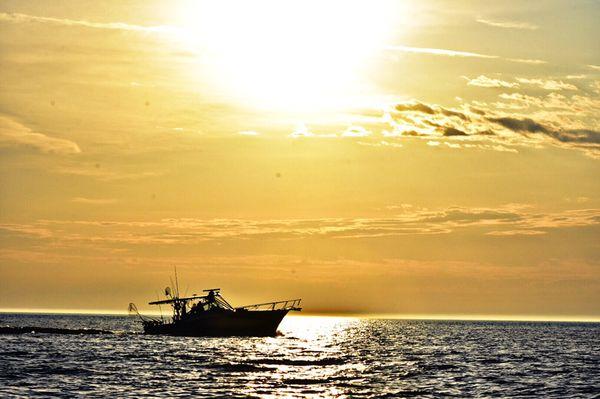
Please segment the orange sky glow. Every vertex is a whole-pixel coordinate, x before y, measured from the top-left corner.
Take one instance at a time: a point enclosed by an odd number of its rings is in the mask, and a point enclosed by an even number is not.
[[[307,314],[391,315],[395,317],[596,320],[600,317],[600,35],[598,2],[548,2],[392,1],[149,1],[124,2],[59,2],[5,1],[0,11],[0,310],[122,312],[134,301],[142,311],[154,310],[145,304],[162,292],[177,265],[182,294],[218,286],[235,305],[301,297]]]

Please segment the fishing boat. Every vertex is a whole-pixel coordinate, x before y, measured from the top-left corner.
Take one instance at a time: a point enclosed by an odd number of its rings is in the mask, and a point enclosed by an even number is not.
[[[215,288],[203,290],[204,295],[196,295],[180,297],[178,288],[174,293],[169,286],[165,290],[166,299],[149,302],[149,305],[169,305],[172,309],[172,317],[164,318],[159,318],[140,315],[135,305],[131,303],[129,309],[140,317],[145,334],[160,335],[193,336],[271,336],[275,335],[278,327],[283,318],[291,311],[301,311],[299,299],[262,303],[237,307],[233,307],[220,293],[220,288]]]

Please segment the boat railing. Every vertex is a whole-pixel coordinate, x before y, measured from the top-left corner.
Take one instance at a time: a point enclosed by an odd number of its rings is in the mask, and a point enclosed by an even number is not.
[[[275,302],[271,302],[249,305],[244,306],[235,308],[237,310],[300,310],[300,303],[301,299],[293,299],[291,300],[279,301]]]

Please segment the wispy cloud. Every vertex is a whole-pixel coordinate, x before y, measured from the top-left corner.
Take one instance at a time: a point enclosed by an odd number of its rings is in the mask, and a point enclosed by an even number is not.
[[[527,22],[516,21],[498,20],[494,20],[481,18],[477,18],[476,21],[483,24],[490,26],[507,29],[532,30],[537,30],[540,26]]]
[[[75,197],[71,199],[71,202],[76,203],[91,205],[104,205],[113,204],[117,202],[117,200],[115,199],[109,199],[93,198],[79,197]]]
[[[24,125],[10,118],[4,116],[0,116],[0,147],[8,147],[21,146],[35,149],[45,153],[68,154],[76,154],[81,152],[79,146],[70,140],[52,137],[42,133],[36,132]]]
[[[404,146],[400,143],[387,141],[385,140],[379,140],[381,141],[370,142],[362,141],[358,141],[357,144],[365,146],[374,147],[382,147],[397,148],[401,148]]]
[[[52,169],[51,171],[55,173],[67,175],[93,178],[102,181],[114,181],[133,180],[163,176],[166,172],[160,172],[142,171],[134,173],[121,171],[109,170],[98,167],[90,166],[69,166]]]
[[[501,59],[506,61],[536,65],[545,64],[546,61],[534,59],[504,58],[497,55],[484,54],[480,53],[437,48],[415,47],[399,45],[391,45],[386,47],[383,49],[390,51],[418,54],[453,57],[460,58],[469,58],[492,59]]]
[[[570,83],[564,82],[561,80],[546,79],[534,78],[536,79],[517,77],[515,82],[511,82],[495,78],[488,77],[484,75],[481,75],[476,78],[472,79],[466,76],[462,77],[468,81],[468,85],[473,86],[492,88],[518,88],[520,84],[538,87],[550,91],[558,91],[562,90],[577,91],[578,87]],[[569,79],[581,79],[585,78],[585,75],[574,75],[566,77]]]
[[[17,223],[0,223],[0,234],[9,234],[19,236],[24,236],[42,238],[48,238],[52,237],[54,233],[49,229],[37,225]]]
[[[498,79],[488,77],[484,75],[481,75],[476,78],[472,79],[466,76],[462,77],[468,81],[467,85],[473,86],[489,88],[515,88],[520,85],[517,83],[513,83]]]
[[[170,26],[146,26],[136,25],[119,22],[112,22],[102,23],[83,20],[63,19],[59,18],[35,16],[26,14],[16,13],[0,13],[0,21],[15,23],[28,23],[32,22],[37,23],[43,23],[67,26],[74,26],[98,29],[118,30],[122,30],[142,32],[173,32],[177,30],[177,28]]]
[[[386,49],[387,50],[410,53],[421,54],[426,54],[442,56],[459,57],[484,58],[489,59],[500,58],[494,55],[489,55],[471,52],[451,50],[447,49],[431,48],[414,47],[397,45],[398,46],[387,46]]]
[[[529,236],[542,235],[546,234],[546,232],[541,230],[506,230],[502,231],[493,231],[486,233],[486,235],[495,236],[515,236],[520,235]]]
[[[562,81],[560,81],[549,79],[538,79],[520,78],[516,78],[517,81],[521,83],[536,86],[541,88],[545,90],[555,91],[564,90],[570,90],[574,91],[578,90],[577,86],[570,83],[566,83]]]
[[[294,138],[308,137],[321,138],[331,138],[338,137],[338,135],[334,133],[329,134],[321,133],[314,133],[305,123],[300,123],[295,127],[293,132],[288,136]]]
[[[526,64],[537,65],[547,64],[547,61],[536,59],[528,59],[512,58],[508,58],[507,60],[518,63],[522,63]]]
[[[595,65],[590,64],[586,66],[594,70],[600,71],[600,66],[596,65]]]
[[[365,137],[371,135],[370,131],[361,126],[351,126],[342,133],[343,138],[344,137]]]

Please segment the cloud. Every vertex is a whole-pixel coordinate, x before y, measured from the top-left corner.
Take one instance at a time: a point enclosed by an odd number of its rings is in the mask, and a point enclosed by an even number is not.
[[[500,118],[489,118],[490,121],[497,123],[508,129],[516,132],[533,133],[543,133],[550,137],[562,142],[569,143],[600,144],[600,131],[584,129],[554,130],[543,125],[528,118],[520,119],[505,117]]]
[[[497,123],[513,131],[518,132],[528,132],[532,133],[539,132],[548,133],[548,129],[542,125],[528,118],[523,119],[519,119],[508,117],[504,117],[500,118],[489,118],[490,121]]]
[[[600,158],[599,132],[593,128],[595,116],[600,109],[600,101],[591,97],[576,95],[570,97],[557,93],[551,93],[541,97],[527,95],[520,93],[502,94],[498,96],[508,102],[498,102],[491,104],[475,102],[471,104],[463,103],[461,109],[452,109],[415,100],[401,102],[390,108],[384,118],[391,128],[383,130],[382,135],[387,138],[401,139],[412,138],[428,139],[430,145],[437,145],[438,141],[445,146],[452,148],[481,149],[516,153],[515,146],[542,148],[544,144],[565,148],[577,149],[594,158]],[[518,112],[526,109],[528,113],[522,114]],[[535,112],[531,108],[541,110]],[[534,115],[535,119],[528,116]]]
[[[297,125],[294,130],[290,135],[290,137],[296,138],[301,137],[314,137],[315,135],[316,134],[312,133],[306,125],[302,123]]]
[[[512,21],[503,21],[487,19],[482,18],[478,18],[476,21],[483,24],[494,27],[509,29],[530,30],[536,30],[539,28],[537,25],[526,22]]]
[[[288,137],[295,138],[335,138],[340,136],[335,133],[314,133],[305,123],[301,123],[296,126],[294,130]],[[366,132],[362,127],[357,126],[353,126],[352,129],[357,134],[362,128]],[[350,134],[345,136],[351,136]],[[357,138],[357,135],[353,136]]]
[[[401,148],[404,146],[400,143],[392,142],[384,140],[379,140],[381,141],[374,142],[370,142],[358,141],[357,144],[365,146],[376,147],[384,147],[397,148]]]
[[[342,133],[343,138],[344,137],[365,137],[371,135],[371,132],[360,126],[350,126],[347,130]]]
[[[499,58],[499,56],[482,54],[470,52],[451,50],[445,49],[431,48],[427,48],[404,46],[399,45],[395,46],[388,46],[385,48],[386,50],[402,52],[409,53],[434,55],[443,56],[457,57],[478,58],[492,59]]]
[[[537,108],[547,110],[562,110],[562,114],[581,119],[595,116],[600,109],[600,100],[585,96],[575,95],[568,97],[559,93],[553,92],[543,96],[532,96],[520,93],[503,93],[498,96],[503,100],[508,100],[508,103],[497,102],[493,104],[493,107],[501,109],[518,110],[530,108]],[[553,115],[558,115],[555,111]]]
[[[498,124],[512,131],[522,133],[538,133],[564,144],[568,144],[584,150],[591,156],[596,158],[600,157],[600,131],[588,129],[554,129],[543,125],[529,118],[520,119],[509,117],[503,117],[499,118],[489,118],[489,120]]]
[[[127,24],[128,23],[115,22],[101,23],[82,20],[63,19],[57,18],[36,16],[18,13],[0,13],[0,21],[15,23],[44,23],[56,25],[83,27],[96,29],[119,30],[142,32],[173,32],[177,30],[175,27],[167,26],[146,26]]]
[[[572,84],[561,81],[552,80],[536,79],[520,78],[516,78],[517,81],[524,84],[534,85],[546,90],[558,91],[559,90],[571,90],[575,91],[578,90],[577,86]]]
[[[484,75],[481,75],[476,78],[472,79],[468,77],[464,76],[462,77],[468,81],[467,85],[473,86],[489,88],[515,88],[520,85],[517,83],[512,83],[498,79],[488,77]]]
[[[586,66],[589,68],[595,70],[600,71],[600,66],[594,65],[589,64],[589,65]]]
[[[358,239],[373,239],[382,237],[436,235],[465,231],[482,236],[538,235],[546,234],[554,230],[587,227],[596,227],[600,225],[600,209],[576,209],[545,213],[537,212],[534,208],[517,204],[509,204],[495,208],[454,206],[435,209],[412,207],[386,209],[382,215],[373,217],[253,220],[249,219],[216,219],[174,218],[151,221],[96,221],[74,220],[41,220],[33,223],[0,225],[0,230],[3,235],[15,236],[23,240],[31,240],[31,244],[37,248],[43,242],[64,247],[82,248],[88,245],[96,250],[121,244],[142,245],[195,245],[203,242],[252,241],[333,239],[337,240]]]
[[[390,137],[425,137],[429,138],[438,137],[454,137],[461,136],[465,137],[483,134],[484,130],[479,128],[483,125],[472,120],[475,119],[481,119],[480,115],[472,113],[467,110],[458,110],[446,108],[438,105],[430,105],[415,100],[401,103],[395,105],[389,119],[394,131],[386,133]],[[493,135],[488,126],[485,130],[486,135]]]
[[[63,167],[52,169],[54,173],[76,176],[94,178],[103,181],[111,181],[134,180],[162,176],[166,173],[164,171],[158,172],[142,171],[134,173],[102,169],[98,167],[86,166],[88,167],[76,166]]]
[[[415,100],[411,101],[399,103],[394,106],[394,110],[400,113],[411,112],[421,113],[430,115],[434,115],[439,114],[449,117],[455,117],[468,122],[469,118],[465,113],[459,111],[446,108],[439,106],[431,106]],[[439,126],[427,118],[427,121],[433,126]]]
[[[45,153],[52,153],[65,155],[82,153],[79,147],[76,143],[69,140],[51,137],[41,133],[36,132],[24,125],[10,118],[4,116],[0,116],[0,147],[5,147],[22,146],[32,148]]]
[[[562,142],[571,143],[600,144],[600,131],[591,130],[585,129],[574,129],[570,130],[556,131],[551,134],[556,139]]]
[[[467,121],[470,119],[469,118],[465,113],[448,109],[446,108],[440,107],[440,111],[443,115],[448,116],[452,116],[457,117],[463,120],[463,121]]]
[[[495,236],[515,236],[519,235],[530,236],[543,235],[547,233],[545,231],[537,230],[506,230],[504,231],[493,231],[486,233],[486,235]]]
[[[453,127],[447,126],[449,127],[445,127],[444,130],[443,135],[446,136],[467,136],[467,132],[466,134],[464,131],[457,129]]]
[[[407,111],[415,111],[424,113],[429,114],[434,114],[435,112],[432,108],[424,104],[417,101],[411,101],[413,102],[400,103],[395,105],[395,109],[400,112]]]
[[[396,52],[400,52],[414,54],[418,54],[464,58],[496,59],[501,59],[512,62],[523,63],[537,65],[546,63],[546,61],[534,59],[504,58],[497,55],[493,55],[471,52],[437,48],[415,47],[399,45],[390,45],[384,47],[384,50]]]
[[[79,197],[75,197],[71,199],[71,202],[76,203],[91,205],[104,205],[113,204],[117,202],[117,200],[115,199],[107,199],[91,198]]]
[[[245,136],[258,136],[259,134],[258,132],[251,130],[242,130],[244,131],[239,131],[238,134]]]
[[[534,65],[538,65],[547,64],[547,61],[536,59],[529,59],[511,58],[506,59],[512,62],[528,64]]]
[[[6,235],[7,234],[21,236],[26,236],[42,238],[49,238],[53,236],[52,231],[46,228],[34,225],[13,223],[0,223],[0,235],[2,234]]]

